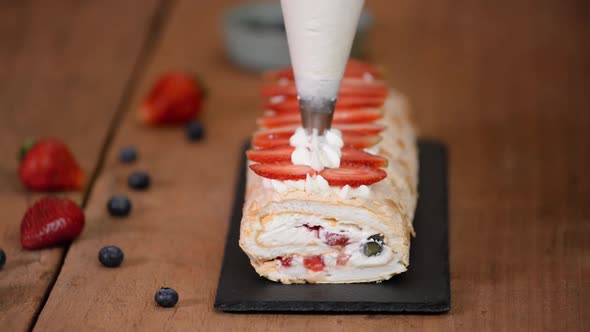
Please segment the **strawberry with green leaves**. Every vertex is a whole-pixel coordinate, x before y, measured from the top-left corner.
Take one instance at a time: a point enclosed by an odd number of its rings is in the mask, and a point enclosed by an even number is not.
[[[77,190],[82,188],[84,184],[85,175],[78,163],[66,145],[58,139],[52,138],[48,138],[36,141],[34,140],[29,140],[24,144],[20,154],[21,160],[19,170],[19,177],[22,183],[30,190],[48,191],[67,190]]]

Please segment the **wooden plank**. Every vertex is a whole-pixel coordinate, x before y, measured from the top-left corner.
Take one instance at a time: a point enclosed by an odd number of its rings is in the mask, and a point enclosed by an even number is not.
[[[0,148],[3,152],[0,157],[0,246],[7,252],[7,263],[0,272],[0,325],[4,331],[22,331],[29,328],[45,298],[46,292],[53,282],[61,265],[64,248],[60,247],[38,251],[25,251],[21,249],[19,238],[20,221],[27,207],[39,195],[31,195],[22,187],[17,177],[18,164],[16,154],[22,141],[29,136],[41,137],[52,136],[63,139],[69,145],[89,177],[94,172],[113,117],[142,48],[144,38],[156,6],[157,1],[139,1],[120,3],[116,1],[76,1],[42,2],[9,1],[0,4],[0,100]],[[80,202],[84,199],[82,191],[67,194]]]
[[[88,206],[89,228],[70,250],[59,278],[38,323],[39,330],[74,329],[84,326],[89,329],[184,330],[379,330],[396,331],[485,330],[589,330],[589,261],[590,209],[586,203],[590,186],[584,175],[590,166],[588,97],[590,44],[585,43],[590,22],[581,2],[531,1],[462,1],[460,5],[451,2],[369,1],[377,22],[369,45],[373,58],[390,69],[391,82],[410,97],[423,136],[443,138],[451,150],[451,261],[453,308],[449,314],[436,316],[322,315],[234,315],[215,312],[212,306],[222,256],[240,145],[254,128],[254,118],[259,114],[258,77],[232,68],[222,57],[220,37],[212,32],[227,5],[222,1],[204,3],[186,0],[177,5],[153,60],[128,110]],[[158,73],[170,67],[188,68],[200,73],[211,89],[205,118],[208,134],[204,143],[186,143],[181,129],[150,130],[136,124],[135,109]],[[110,194],[129,193],[135,206],[130,219],[112,220],[104,208]],[[119,269],[102,269],[95,258],[101,245],[116,244],[126,252],[126,263]],[[129,192],[125,184],[126,175],[134,169],[147,169],[153,177],[153,187],[146,193]],[[182,297],[176,309],[157,308],[152,297],[159,286],[175,287]],[[141,152],[140,162],[132,167],[117,164],[116,150],[126,144],[135,144]]]

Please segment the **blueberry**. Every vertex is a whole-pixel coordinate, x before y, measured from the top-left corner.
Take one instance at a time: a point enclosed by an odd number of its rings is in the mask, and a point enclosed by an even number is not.
[[[123,148],[119,151],[119,160],[124,163],[131,163],[137,160],[137,151],[134,147],[130,146],[128,146]]]
[[[127,196],[119,195],[114,195],[109,199],[107,206],[109,212],[111,216],[115,216],[122,217],[129,215],[132,208],[131,202]]]
[[[156,292],[155,296],[155,300],[157,304],[163,307],[174,307],[177,303],[179,298],[178,294],[174,289],[166,287],[162,287]]]
[[[106,267],[116,267],[120,266],[124,259],[124,255],[123,251],[119,248],[115,246],[106,246],[101,248],[98,255],[98,258],[102,265]]]
[[[384,235],[382,234],[373,234],[367,238],[367,242],[363,245],[363,251],[366,256],[373,256],[378,255],[382,252],[383,248],[384,240]]]
[[[140,171],[136,171],[132,173],[131,173],[128,178],[128,185],[133,189],[139,190],[143,190],[147,189],[150,185],[150,177],[146,172]]]
[[[363,251],[366,256],[373,256],[378,255],[382,252],[383,248],[381,244],[377,242],[366,242],[363,247]]]
[[[2,269],[6,262],[6,255],[3,249],[0,248],[0,269]]]
[[[204,129],[201,123],[197,121],[193,121],[186,125],[185,130],[186,137],[191,141],[197,141],[201,140],[204,136]]]

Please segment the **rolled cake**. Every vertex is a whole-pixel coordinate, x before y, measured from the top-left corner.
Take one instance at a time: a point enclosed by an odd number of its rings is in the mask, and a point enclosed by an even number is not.
[[[289,138],[300,124],[296,104],[292,105],[294,86],[287,70],[267,75],[274,81],[263,88],[263,95],[269,98],[266,113],[258,122],[261,128],[253,137],[253,150],[248,151],[249,165],[240,237],[240,244],[258,274],[271,280],[286,283],[351,283],[381,281],[408,270],[410,237],[413,233],[412,222],[417,199],[417,177],[418,165],[415,133],[410,121],[404,98],[383,84],[375,67],[352,60],[347,67],[334,117],[333,128],[339,129],[344,143],[339,167],[316,171],[306,166],[291,164],[290,157],[294,149],[289,143]]]

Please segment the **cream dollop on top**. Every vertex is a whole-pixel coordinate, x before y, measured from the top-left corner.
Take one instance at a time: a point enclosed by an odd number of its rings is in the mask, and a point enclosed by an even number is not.
[[[325,168],[336,168],[340,167],[341,151],[343,144],[342,135],[340,131],[335,129],[330,129],[326,131],[324,135],[318,135],[318,131],[314,129],[311,135],[307,135],[305,128],[298,128],[290,139],[290,145],[295,148],[291,156],[291,160],[294,165],[307,165],[317,171],[321,171]]]

